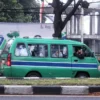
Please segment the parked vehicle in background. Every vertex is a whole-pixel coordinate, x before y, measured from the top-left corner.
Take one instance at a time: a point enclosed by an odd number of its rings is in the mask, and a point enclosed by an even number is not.
[[[5,40],[3,36],[0,36],[0,56],[2,52],[5,47],[6,43],[6,38]]]
[[[2,75],[2,57],[1,56],[6,45],[6,39],[2,36],[0,34],[0,75]]]
[[[45,78],[64,77],[73,77],[71,78],[77,77],[81,78],[92,77],[100,77],[100,68],[99,63],[95,56],[88,47],[84,44],[80,42],[69,40],[50,39],[29,38],[28,38],[16,38],[10,48],[9,51],[6,61],[6,62],[3,67],[3,70],[4,76],[9,77],[41,77]]]

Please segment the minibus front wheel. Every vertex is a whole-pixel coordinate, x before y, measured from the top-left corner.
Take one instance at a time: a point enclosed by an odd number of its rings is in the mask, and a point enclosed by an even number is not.
[[[28,77],[36,77],[40,78],[41,77],[40,73],[36,72],[30,72],[25,76]]]
[[[76,78],[89,78],[89,74],[86,72],[79,72],[76,74]]]

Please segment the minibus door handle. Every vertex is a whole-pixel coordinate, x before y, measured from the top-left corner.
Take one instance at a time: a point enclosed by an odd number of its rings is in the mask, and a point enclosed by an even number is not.
[[[75,61],[74,59],[74,62],[78,62],[77,58]]]

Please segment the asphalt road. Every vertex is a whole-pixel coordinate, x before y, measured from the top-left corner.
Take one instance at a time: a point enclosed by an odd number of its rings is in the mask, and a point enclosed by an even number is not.
[[[25,95],[27,96],[23,95],[17,95],[19,96],[15,95],[16,96],[12,95],[8,95],[10,96],[5,95],[1,96],[3,95],[0,95],[0,100],[100,100],[100,97],[92,96],[93,97],[87,96],[70,96],[66,95],[68,96],[62,95],[27,95],[29,96]]]

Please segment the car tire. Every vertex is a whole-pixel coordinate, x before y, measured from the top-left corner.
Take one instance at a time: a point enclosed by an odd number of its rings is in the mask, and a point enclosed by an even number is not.
[[[40,78],[41,76],[39,73],[35,72],[32,72],[28,73],[27,77],[35,77]]]
[[[86,73],[78,73],[76,76],[76,78],[88,78],[90,76]]]

